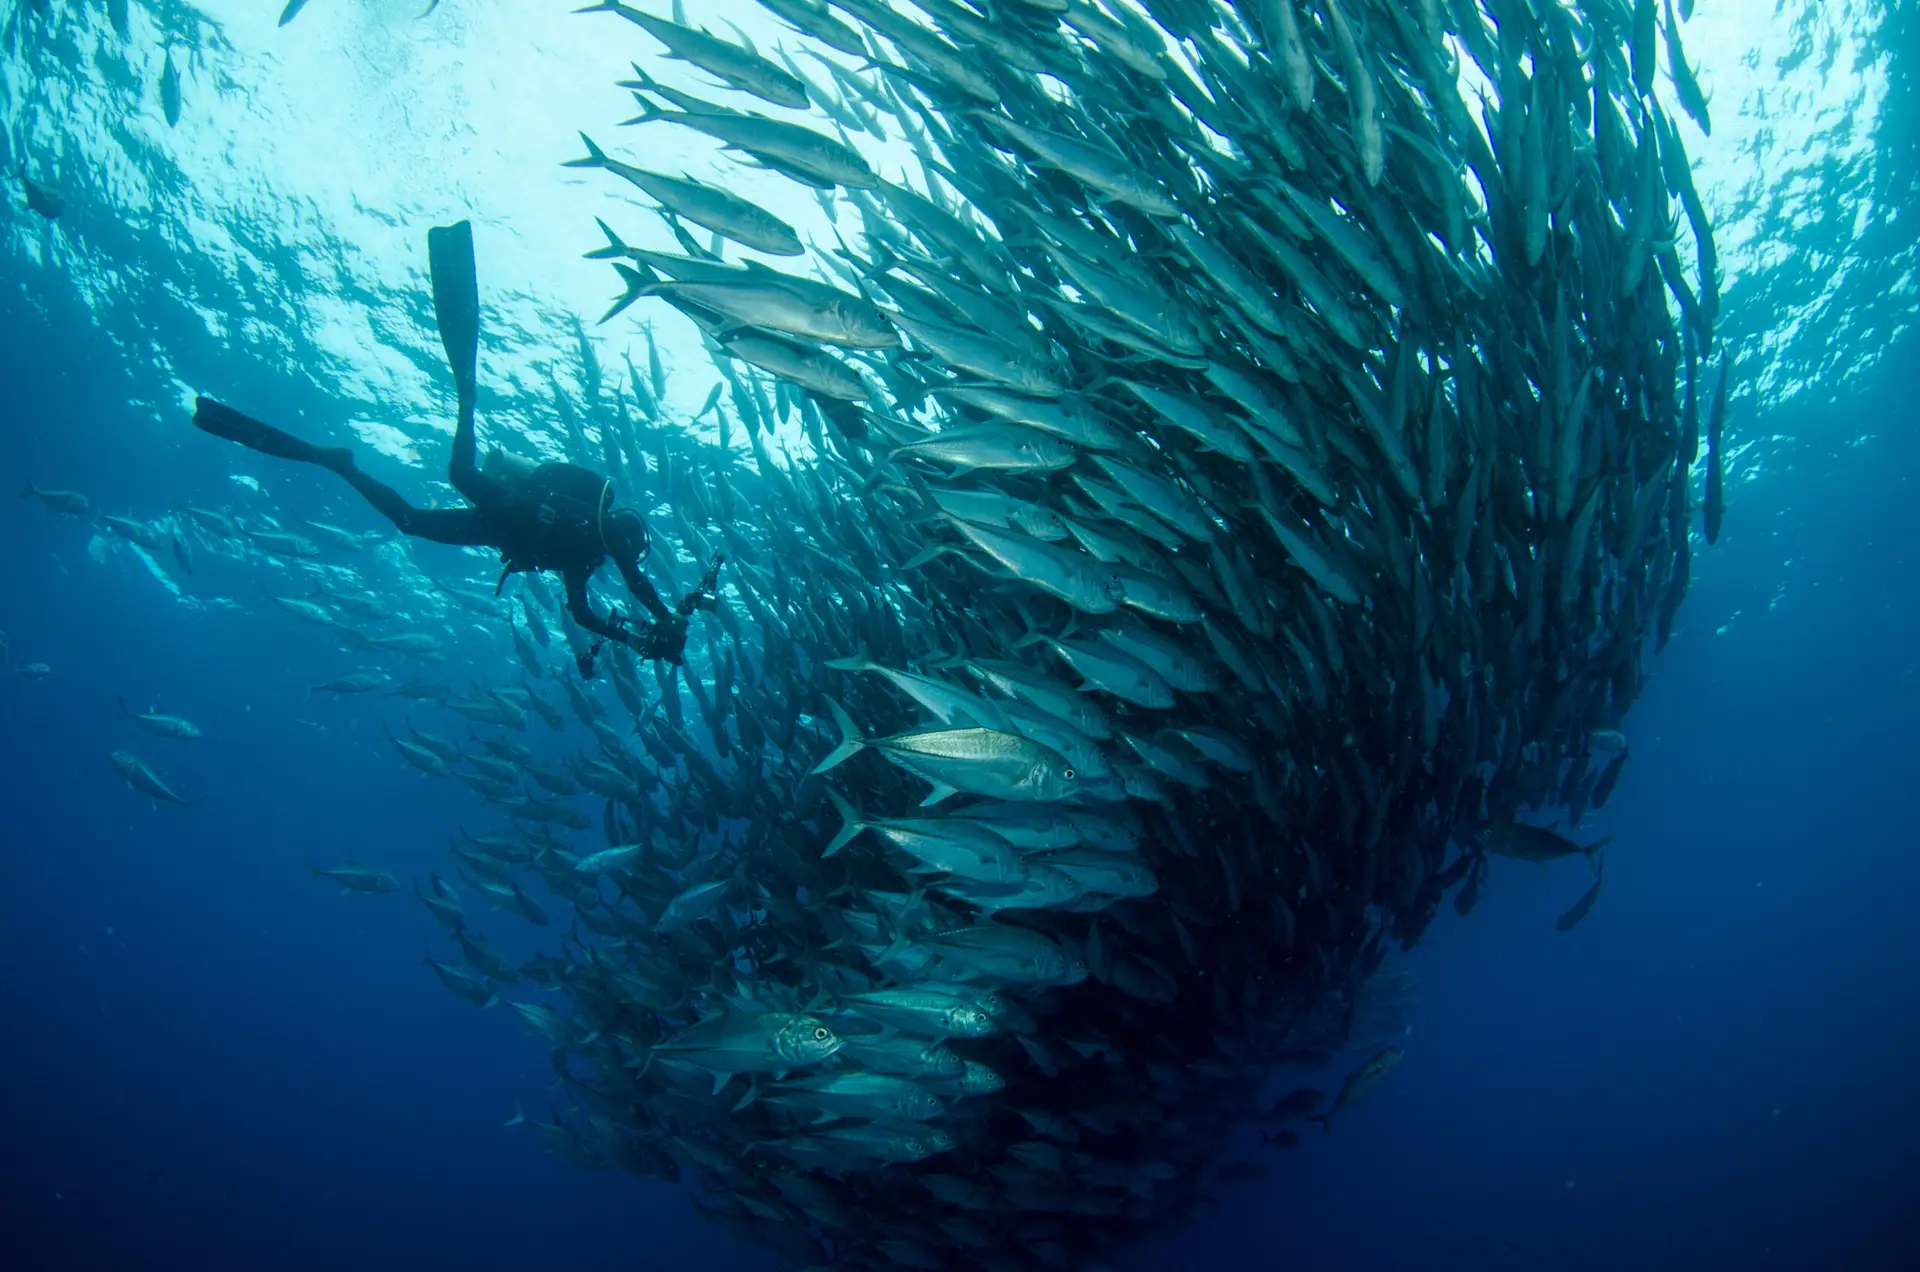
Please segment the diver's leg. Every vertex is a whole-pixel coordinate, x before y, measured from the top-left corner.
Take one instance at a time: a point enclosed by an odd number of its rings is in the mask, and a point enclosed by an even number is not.
[[[194,424],[205,432],[231,440],[265,454],[326,467],[338,473],[404,534],[443,543],[468,546],[485,545],[489,540],[479,508],[437,510],[413,508],[396,490],[356,468],[350,449],[319,447],[242,414],[213,399],[197,397]],[[469,453],[472,449],[470,420],[467,426]]]
[[[203,431],[239,443],[258,452],[286,459],[325,466],[345,475],[354,471],[351,451],[343,447],[320,447],[240,413],[213,399],[196,397],[193,424]]]
[[[474,409],[471,401],[462,401],[460,408],[453,445],[449,474],[450,483],[471,502],[482,505],[496,502],[503,495],[495,481],[481,473],[476,461],[476,443],[474,425]]]
[[[494,546],[481,509],[470,508],[412,510],[410,520],[413,528],[405,532],[414,537],[444,544],[460,546]]]
[[[478,508],[424,509],[413,507],[393,488],[356,469],[341,474],[374,508],[389,519],[402,534],[453,545],[476,546],[488,544],[488,537],[482,512]]]
[[[472,403],[464,403],[457,424],[449,473],[450,483],[470,502],[481,507],[497,507],[509,498],[507,489],[499,481],[483,472],[477,465]]]

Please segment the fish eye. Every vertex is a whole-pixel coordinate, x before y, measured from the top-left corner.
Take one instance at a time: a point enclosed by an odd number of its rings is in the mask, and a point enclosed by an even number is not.
[[[1066,780],[1073,780],[1077,777],[1076,772],[1073,768],[1069,767],[1063,771],[1063,775]]]
[[[825,1042],[830,1036],[829,1031],[823,1027],[816,1027],[814,1034],[816,1041]]]

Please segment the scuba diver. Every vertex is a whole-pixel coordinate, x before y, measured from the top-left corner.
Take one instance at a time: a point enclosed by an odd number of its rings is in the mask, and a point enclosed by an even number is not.
[[[326,467],[339,474],[403,534],[445,544],[497,548],[504,564],[500,585],[514,572],[552,570],[564,579],[568,611],[580,627],[600,638],[577,655],[582,676],[592,676],[594,657],[605,640],[620,641],[644,657],[682,662],[688,618],[694,608],[713,608],[718,556],[697,588],[670,611],[639,564],[651,549],[647,524],[635,509],[614,506],[611,480],[589,469],[560,461],[536,465],[495,448],[477,468],[474,417],[479,312],[470,222],[463,222],[428,231],[434,305],[440,336],[458,392],[458,418],[448,478],[471,507],[432,509],[412,507],[398,492],[359,469],[349,448],[317,446],[244,415],[213,399],[197,397],[193,424],[200,429],[265,454]],[[651,614],[651,622],[630,620],[616,611],[603,619],[592,611],[586,592],[592,573],[611,556],[632,596]]]

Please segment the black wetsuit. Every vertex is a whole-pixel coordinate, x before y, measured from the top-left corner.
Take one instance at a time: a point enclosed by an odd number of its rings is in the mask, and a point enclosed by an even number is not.
[[[436,322],[458,393],[459,411],[448,477],[472,506],[452,509],[416,509],[391,487],[360,471],[348,449],[316,446],[204,397],[197,399],[193,423],[202,430],[268,454],[330,468],[344,478],[404,534],[447,544],[497,548],[508,571],[553,570],[565,581],[568,610],[579,626],[595,635],[628,644],[645,655],[680,661],[690,606],[712,603],[711,578],[682,603],[680,614],[669,610],[639,566],[651,545],[644,521],[635,510],[613,508],[611,482],[591,470],[567,463],[547,463],[504,480],[488,476],[477,465],[474,415],[479,309],[470,224],[464,221],[428,231]],[[651,628],[630,629],[622,618],[602,619],[589,606],[586,589],[593,572],[611,555],[631,594],[654,618]],[[580,656],[581,671],[591,675],[592,650]]]
[[[318,447],[244,415],[210,398],[196,401],[195,425],[268,454],[327,467],[338,473],[404,534],[450,545],[496,547],[507,570],[553,570],[564,579],[569,613],[585,631],[678,662],[685,620],[668,609],[640,565],[649,545],[643,521],[630,509],[617,510],[620,532],[608,539],[608,521],[614,516],[611,481],[591,470],[567,463],[546,463],[506,481],[487,475],[477,465],[472,403],[461,402],[449,473],[450,481],[472,507],[435,509],[413,507],[398,491],[357,468],[348,449]],[[611,555],[630,593],[653,616],[654,629],[627,627],[622,620],[600,618],[588,603],[587,588],[592,574]]]
[[[601,637],[635,644],[632,632],[595,614],[588,603],[587,584],[593,573],[611,554],[631,595],[659,622],[674,618],[639,565],[646,553],[645,538],[637,552],[614,554],[605,539],[605,522],[613,503],[612,481],[587,468],[560,462],[545,463],[509,481],[497,480],[478,469],[472,406],[462,404],[448,478],[473,507],[425,510],[410,505],[397,491],[354,467],[342,475],[404,534],[443,543],[497,548],[508,571],[553,570],[564,580],[569,612],[582,628]]]

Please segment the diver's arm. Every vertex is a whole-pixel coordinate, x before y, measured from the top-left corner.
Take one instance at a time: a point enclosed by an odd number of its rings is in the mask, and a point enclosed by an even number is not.
[[[616,560],[627,589],[654,618],[656,622],[666,621],[673,616],[649,578],[640,567],[638,557],[625,560]]]
[[[568,611],[576,623],[583,629],[604,639],[632,644],[632,637],[623,627],[594,613],[587,596],[588,573],[569,570],[564,576]]]
[[[654,622],[644,638],[627,642],[644,658],[658,658],[674,664],[682,664],[688,627],[686,617],[667,608],[651,581],[640,568],[636,557],[619,562],[622,575],[630,592],[654,617]]]

